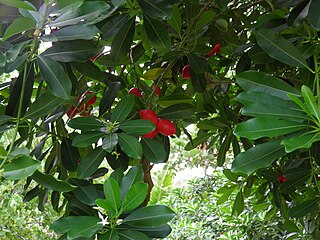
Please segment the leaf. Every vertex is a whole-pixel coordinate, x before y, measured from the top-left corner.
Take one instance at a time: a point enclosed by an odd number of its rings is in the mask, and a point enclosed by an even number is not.
[[[105,151],[109,152],[109,153],[113,151],[114,147],[117,145],[118,141],[118,135],[116,133],[112,133],[112,132],[108,134],[107,134],[103,140],[102,147]]]
[[[309,87],[308,87],[304,85],[301,88],[302,98],[303,96],[306,105],[309,111],[318,121],[319,123],[320,119],[320,113],[318,108],[317,103],[313,94]]]
[[[97,34],[101,32],[98,28],[93,25],[75,25],[73,26],[69,26],[56,30],[58,31],[51,32],[51,34],[41,37],[42,40],[52,42],[63,41],[80,40],[78,39],[85,40],[89,40],[97,36]]]
[[[190,68],[193,72],[194,70],[194,74],[201,73],[205,73],[207,71],[208,67],[207,61],[206,61],[201,57],[200,57],[195,54],[192,53],[188,55],[188,60],[190,64]]]
[[[170,106],[177,104],[183,104],[181,103],[188,104],[192,104],[194,100],[193,99],[192,97],[186,95],[180,94],[174,94],[172,95],[164,96],[158,99],[157,103],[162,107],[164,108]]]
[[[309,174],[306,175],[299,178],[290,179],[286,182],[281,184],[280,189],[281,192],[285,194],[288,194],[294,192],[299,186],[303,186],[307,182],[310,177],[310,171]]]
[[[309,68],[305,60],[299,51],[287,40],[280,35],[268,29],[261,29],[256,32],[256,38],[258,43],[261,48],[263,48],[268,55],[277,60],[286,64],[293,66],[305,68]]]
[[[136,159],[141,159],[142,157],[142,147],[140,143],[135,137],[122,133],[121,133],[117,136],[119,137],[118,141],[121,148],[129,157]]]
[[[104,93],[102,98],[99,104],[99,116],[101,116],[110,109],[117,95],[121,88],[121,83],[119,82],[112,82],[108,87],[107,91]]]
[[[130,188],[137,182],[139,182],[143,180],[143,172],[141,166],[137,165],[135,166],[133,166],[123,178],[120,186],[121,198],[122,199],[124,198]]]
[[[21,8],[34,11],[37,10],[34,7],[26,3],[19,0],[0,0],[0,4],[2,4],[17,8]]]
[[[68,183],[68,182],[57,179],[52,176],[53,175],[44,174],[38,171],[37,171],[30,177],[44,187],[54,191],[64,192],[68,192],[73,191],[76,187],[73,186]]]
[[[67,235],[69,240],[73,239],[77,239],[81,237],[88,239],[88,238],[92,236],[99,231],[100,231],[103,229],[103,225],[100,223],[98,222],[102,221],[98,218],[94,218],[96,219],[87,219],[84,221],[79,222],[71,228]]]
[[[88,60],[90,58],[94,56],[99,52],[101,51],[101,48],[96,46],[92,41],[82,40],[75,40],[73,41],[65,41],[56,43],[41,54],[41,56],[49,57],[51,59],[56,61],[65,62],[84,62]]]
[[[149,240],[149,238],[143,233],[136,231],[131,230],[133,231],[126,230],[128,231],[118,231],[119,236],[122,237],[119,239],[124,240],[137,240],[135,239],[144,240]]]
[[[240,153],[235,159],[232,164],[231,172],[236,172],[243,173],[249,175],[258,169],[267,167],[271,165],[273,161],[279,158],[285,154],[284,147],[280,145],[281,139],[277,139],[279,140],[274,140],[269,142],[257,145],[244,152]]]
[[[123,122],[119,125],[119,129],[123,130],[124,132],[128,132],[128,133],[140,135],[148,133],[155,130],[156,127],[152,121],[146,120],[140,119],[142,120],[137,119],[136,120],[132,120],[124,122]]]
[[[108,40],[117,34],[120,29],[129,21],[129,15],[125,13],[124,13],[110,17],[100,29],[102,32],[102,38],[106,40]]]
[[[304,134],[299,136],[288,138],[290,139],[285,139],[280,143],[283,145],[284,145],[286,153],[289,153],[295,150],[300,149],[309,149],[314,142],[320,141],[320,134],[316,133],[306,133]]]
[[[112,211],[112,213],[117,214],[120,207],[120,203],[121,199],[120,194],[120,189],[118,184],[116,180],[112,178],[108,178],[104,183],[104,194],[106,198],[105,201],[111,208],[112,209],[107,209]]]
[[[99,195],[98,191],[95,186],[96,185],[92,184],[89,182],[83,181],[85,182],[77,184],[78,186],[78,188],[73,191],[73,193],[78,200],[79,198],[79,201],[85,204],[90,206],[94,206],[95,204],[96,199],[98,199]]]
[[[127,118],[133,108],[134,104],[134,96],[130,94],[122,98],[121,100],[113,110],[111,117],[111,121],[114,122],[121,122]]]
[[[73,119],[69,122],[68,126],[75,129],[79,129],[83,131],[87,131],[98,130],[105,127],[105,124],[98,120],[98,119],[91,117],[78,117]]]
[[[70,98],[70,94],[72,86],[71,82],[68,76],[63,69],[62,66],[55,61],[47,57],[40,55],[38,57],[38,63],[40,70],[42,76],[44,80],[48,85],[49,89],[56,97],[68,100]]]
[[[148,189],[148,184],[147,184],[143,182],[136,182],[135,184],[131,186],[131,187],[124,198],[122,204],[122,212],[128,212],[136,208],[141,205],[144,201],[147,195]]]
[[[293,132],[309,127],[307,125],[296,122],[278,119],[274,119],[270,120],[270,118],[266,117],[257,117],[238,124],[237,125],[234,132],[238,136],[245,137],[251,140],[258,139],[262,137],[274,137],[287,134]]]
[[[308,17],[310,24],[315,30],[320,31],[320,16],[318,11],[320,8],[320,2],[317,0],[312,0],[309,8]]]
[[[217,164],[219,167],[223,166],[224,163],[226,158],[227,152],[229,149],[230,148],[231,136],[230,132],[229,132],[224,139],[220,147],[217,159]]]
[[[119,236],[116,230],[114,229],[110,229],[106,232],[108,233],[106,233],[99,238],[97,239],[102,240],[119,240]]]
[[[295,206],[289,209],[289,213],[288,211],[290,217],[298,218],[302,218],[303,217],[307,214],[309,213],[313,213],[319,207],[318,203],[320,199],[318,198],[315,198],[302,202]]]
[[[78,164],[79,159],[80,161],[80,155],[78,150],[76,147],[72,146],[72,140],[68,138],[63,138],[62,142],[61,143],[61,160],[62,164],[67,170],[72,171],[72,172],[77,170]]]
[[[205,77],[204,73],[197,73],[191,69],[190,70],[191,78],[191,82],[194,89],[198,92],[203,93],[205,90],[206,89],[207,81]]]
[[[60,234],[66,233],[74,227],[82,223],[82,222],[86,222],[91,224],[94,225],[98,224],[99,221],[100,223],[100,219],[96,217],[90,216],[66,216],[68,217],[59,218],[61,219],[55,221],[51,226],[50,228],[57,233]]]
[[[246,91],[252,91],[261,92],[273,96],[286,100],[290,100],[287,94],[291,93],[292,94],[299,97],[300,95],[299,91],[298,91],[284,81],[266,73],[249,70],[241,73],[236,76],[237,83]]]
[[[78,178],[83,179],[84,179],[90,176],[96,171],[106,155],[107,155],[107,152],[105,151],[100,147],[96,148],[84,157],[84,159],[82,159],[78,167]]]
[[[143,20],[144,18],[144,22],[143,26],[148,39],[151,43],[152,46],[161,53],[162,53],[166,52],[170,50],[171,44],[169,35],[167,31],[162,23],[156,20],[152,19],[148,16],[144,15]]]
[[[172,231],[171,227],[167,224],[155,227],[140,227],[132,226],[125,224],[121,224],[116,227],[117,230],[133,230],[141,232],[148,236],[150,238],[156,238],[156,239],[160,238],[164,238],[168,236],[171,232]]]
[[[141,8],[144,13],[155,19],[170,19],[172,15],[172,7],[173,7],[168,0],[138,0],[138,4],[139,4]]]
[[[172,70],[170,70],[170,69],[166,71],[166,68],[152,68],[148,70],[143,74],[143,78],[149,80],[155,80],[160,77],[163,73],[163,78],[171,78],[172,76]]]
[[[114,38],[111,45],[111,57],[116,61],[120,61],[126,58],[127,56],[132,43],[135,31],[135,18],[131,18],[130,20],[123,25]]]
[[[180,103],[182,104],[175,104],[161,110],[158,114],[159,117],[163,119],[176,120],[185,119],[183,118],[188,118],[192,117],[195,113],[195,108],[193,105],[184,103]]]
[[[179,36],[181,33],[181,14],[178,7],[175,5],[173,5],[172,10],[172,16],[168,21],[169,25],[178,33]]]
[[[19,155],[16,157],[9,163],[4,166],[4,170],[2,176],[7,179],[10,180],[16,180],[23,179],[32,175],[40,166],[40,161],[36,160],[29,156],[25,155]]]
[[[30,40],[26,41],[24,41],[14,45],[6,52],[7,63],[11,63],[15,61],[17,58],[22,52],[30,43]]]
[[[227,8],[228,0],[215,0],[215,2],[218,6],[221,11],[223,11],[223,12],[227,10]]]
[[[90,146],[95,143],[101,138],[105,136],[105,133],[101,132],[97,132],[93,131],[95,132],[85,132],[78,135],[73,138],[72,142],[72,146],[77,147],[86,147]],[[102,147],[103,149],[103,146]]]
[[[243,212],[244,208],[244,199],[243,194],[241,189],[237,194],[236,199],[235,199],[233,207],[232,212],[234,215],[238,216]]]
[[[212,137],[212,133],[206,133],[208,132],[201,133],[203,132],[198,132],[198,134],[196,138],[192,140],[192,142],[187,143],[186,147],[185,145],[185,150],[189,151],[190,150],[197,147],[199,145],[203,143],[208,140],[209,137]]]
[[[20,18],[16,18],[9,26],[2,37],[2,41],[5,41],[9,38],[17,34],[21,34],[21,33],[35,28],[35,22],[29,18],[23,17],[18,17]]]
[[[153,139],[143,138],[142,137],[141,141],[143,153],[149,162],[156,163],[162,163],[166,161],[166,152],[164,146],[159,142]]]
[[[46,91],[36,99],[36,101],[31,104],[28,110],[25,115],[25,118],[32,119],[36,119],[49,114],[54,110],[65,102],[64,100],[55,96],[50,92]]]
[[[172,219],[175,215],[175,214],[171,209],[166,206],[160,205],[153,205],[155,206],[150,206],[139,209],[135,211],[126,217],[122,222],[130,225],[139,227],[156,226],[160,226],[166,223]]]
[[[25,63],[28,56],[28,52],[26,52],[21,55],[17,57],[15,61],[7,63],[5,66],[4,72],[7,73],[11,73],[13,71],[18,69],[21,65]]]

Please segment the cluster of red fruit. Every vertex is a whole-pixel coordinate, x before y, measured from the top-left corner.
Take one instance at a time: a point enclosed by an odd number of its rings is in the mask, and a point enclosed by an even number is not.
[[[87,91],[78,98],[78,105],[76,108],[75,106],[71,106],[69,110],[67,111],[67,115],[70,119],[74,118],[77,114],[80,114],[80,116],[88,116],[90,113],[92,106],[96,101],[97,98],[96,97],[92,91]],[[91,95],[93,96],[89,98],[86,96],[91,96]]]
[[[190,79],[191,78],[190,69],[190,64],[187,64],[187,65],[183,67],[182,72],[182,78],[186,79]],[[209,57],[219,53],[221,49],[221,44],[216,44],[212,49],[207,55],[207,57]]]
[[[283,176],[284,175],[279,175],[277,179],[280,183],[284,183],[289,179]]]
[[[142,95],[142,91],[138,88],[132,87],[134,88],[132,88],[129,90],[129,94],[132,94],[138,97],[139,99]],[[153,90],[155,89],[155,93],[159,98],[161,90],[160,87],[153,86],[152,90]]]
[[[152,122],[156,125],[156,129],[153,131],[143,135],[143,137],[148,138],[153,138],[159,133],[165,136],[171,136],[175,134],[176,134],[176,129],[174,125],[170,120],[160,119],[157,115],[153,110],[148,109],[146,110],[140,110],[140,119],[148,120]]]

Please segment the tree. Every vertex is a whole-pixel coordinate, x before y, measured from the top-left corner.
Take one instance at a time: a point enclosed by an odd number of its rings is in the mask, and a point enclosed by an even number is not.
[[[159,0],[155,1],[135,0],[90,1],[86,0],[7,1],[0,0],[2,15],[2,40],[0,44],[0,72],[5,75],[17,69],[19,76],[1,84],[1,133],[10,138],[10,145],[2,148],[3,156],[0,165],[3,180],[26,180],[26,195],[37,197],[42,205],[50,198],[53,209],[65,214],[51,226],[55,231],[62,234],[61,239],[94,239],[96,234],[102,239],[134,239],[163,238],[171,232],[167,222],[175,215],[167,206],[147,206],[153,184],[150,175],[153,164],[168,161],[170,138],[185,134],[191,139],[186,148],[218,146],[217,165],[224,166],[227,153],[231,150],[235,158],[230,169],[224,173],[239,186],[233,214],[240,214],[244,207],[244,197],[254,194],[259,202],[271,199],[274,215],[279,209],[284,219],[284,227],[290,231],[296,227],[293,218],[298,221],[309,220],[309,232],[315,239],[319,239],[319,200],[318,177],[319,159],[318,154],[320,113],[318,64],[319,24],[319,1],[241,1]],[[105,175],[109,169],[99,166],[107,161],[113,171],[103,185],[96,180]],[[196,123],[199,129],[196,139],[192,139],[186,128],[191,123]],[[37,182],[36,188],[29,188],[31,182]],[[251,193],[252,185],[260,190]]]

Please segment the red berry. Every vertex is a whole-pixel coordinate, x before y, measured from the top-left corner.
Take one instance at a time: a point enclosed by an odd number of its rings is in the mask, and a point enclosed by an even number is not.
[[[190,79],[191,78],[190,69],[190,64],[187,64],[187,65],[183,67],[182,72],[182,78],[186,79]]]
[[[279,175],[277,179],[279,182],[284,183],[289,179],[287,177],[286,179],[283,175]]]
[[[151,138],[151,139],[155,137],[157,134],[158,133],[157,130],[155,130],[153,131],[143,135],[143,137],[147,138]]]
[[[157,125],[158,121],[159,120],[157,114],[152,110],[149,109],[145,110],[140,110],[140,119],[143,119],[148,120],[152,122],[156,125]]]
[[[166,136],[170,136],[176,134],[176,129],[174,124],[170,121],[169,120],[159,119],[159,120],[156,126],[156,130],[160,133]]]
[[[139,99],[142,95],[142,91],[140,89],[136,88],[132,88],[129,90],[129,94],[132,94],[138,97]]]
[[[220,52],[221,48],[221,44],[216,44],[212,49],[207,55],[209,57],[215,54],[218,54]]]
[[[73,106],[71,106],[69,110],[68,110],[66,114],[67,114],[67,116],[71,119],[75,117],[79,112],[78,109],[77,109]]]
[[[160,96],[161,88],[159,87],[157,87],[157,89],[155,84],[152,89],[153,91],[156,87],[155,94],[159,97]]]

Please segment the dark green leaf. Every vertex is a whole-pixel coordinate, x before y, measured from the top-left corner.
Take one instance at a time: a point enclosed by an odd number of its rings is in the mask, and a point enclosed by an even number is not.
[[[98,197],[98,192],[95,186],[89,182],[85,182],[83,183],[79,183],[77,189],[74,190],[73,193],[78,200],[79,198],[79,201],[85,204],[90,206],[94,206],[95,204],[95,202]]]
[[[17,8],[21,8],[34,11],[37,10],[34,7],[26,3],[21,1],[22,0],[0,0],[0,4],[2,4],[10,6]]]
[[[170,25],[178,34],[179,36],[181,33],[181,22],[182,22],[181,18],[181,14],[178,7],[175,4],[172,8],[172,16],[168,21],[168,22]]]
[[[78,135],[73,138],[72,142],[72,146],[79,147],[86,147],[90,146],[95,143],[101,138],[105,136],[105,133],[99,132],[85,132],[83,133]]]
[[[127,230],[125,231],[118,231],[118,233],[120,237],[121,240],[137,240],[135,239],[144,240],[149,240],[149,238],[143,233],[136,231],[131,231]]]
[[[127,118],[133,108],[134,104],[134,96],[131,94],[129,94],[122,98],[121,100],[113,110],[111,117],[111,121],[114,122],[121,122]]]
[[[119,139],[118,139],[121,149],[130,157],[136,159],[141,159],[142,157],[142,147],[140,143],[135,137],[122,133],[118,135]]]
[[[25,31],[30,30],[35,28],[35,22],[32,20],[28,18],[24,17],[19,17],[12,22],[6,30],[2,38],[3,42],[4,41],[13,36],[17,34],[20,34]]]
[[[110,229],[106,232],[108,233],[106,233],[99,238],[97,239],[102,240],[119,240],[119,236],[116,230],[112,229]]]
[[[15,158],[9,163],[4,166],[4,171],[2,175],[5,178],[11,180],[16,180],[23,179],[32,175],[40,166],[40,162],[27,155],[19,155]]]
[[[238,216],[243,212],[244,208],[244,199],[242,191],[240,190],[238,193],[234,202],[233,208],[232,212],[237,216]]]
[[[173,7],[168,0],[138,0],[138,2],[140,6],[144,13],[149,15],[151,17],[157,19],[170,19],[172,15],[172,7]]]
[[[69,99],[72,86],[71,82],[68,76],[65,72],[61,65],[55,61],[47,57],[40,55],[38,57],[38,62],[41,74],[45,82],[47,83],[50,90],[56,97],[64,99]]]
[[[74,190],[75,188],[75,187],[70,185],[70,184],[65,181],[60,180],[53,177],[52,175],[44,174],[38,171],[37,171],[30,177],[44,187],[54,191],[64,192],[68,192]]]
[[[108,210],[115,214],[117,213],[120,207],[120,203],[121,199],[120,194],[120,189],[118,184],[116,180],[112,178],[110,178],[106,180],[104,184],[104,193],[106,198],[105,201],[110,207]]]
[[[99,115],[101,116],[110,109],[118,93],[121,88],[121,83],[119,82],[114,82],[109,85],[107,90],[104,94],[99,104]]]
[[[315,30],[320,31],[320,18],[319,11],[318,11],[320,8],[320,2],[317,0],[312,0],[310,5],[309,10],[308,16],[310,24]]]
[[[113,151],[114,147],[117,145],[118,141],[118,135],[115,133],[111,133],[113,132],[106,134],[105,138],[103,140],[102,147],[105,151],[109,152],[109,153]]]
[[[197,73],[190,68],[191,80],[192,85],[194,89],[198,92],[203,93],[205,91],[207,83],[207,81],[204,73]]]
[[[72,146],[72,140],[68,138],[63,138],[61,145],[61,160],[62,164],[67,170],[72,171],[76,171],[78,166],[78,161],[80,161],[80,155],[78,150],[76,147]]]
[[[154,130],[155,130],[156,127],[153,122],[152,122],[148,120],[143,120],[135,119],[137,120],[132,120],[124,122],[122,122],[119,126],[120,129],[124,131],[129,133],[134,134],[140,135],[148,133]]]
[[[291,217],[300,218],[304,216],[309,213],[313,213],[317,208],[318,210],[318,203],[320,199],[318,198],[313,198],[315,199],[311,199],[298,204],[299,205],[294,206],[293,208],[289,209],[289,214]]]
[[[157,103],[162,107],[167,107],[173,105],[185,103],[186,104],[192,104],[194,100],[193,99],[192,97],[186,95],[180,94],[172,94],[174,95],[165,96],[158,99]]]
[[[121,13],[123,14],[116,15],[110,18],[108,18],[108,21],[100,28],[102,32],[102,38],[108,40],[112,37],[118,33],[119,29],[121,29],[124,25],[126,23],[129,21],[129,15],[125,13]]]
[[[141,141],[143,153],[149,162],[156,163],[161,163],[166,161],[166,152],[163,144],[153,139],[143,138],[142,137]]]
[[[116,229],[123,230],[133,230],[141,232],[145,234],[150,238],[164,238],[168,236],[171,232],[171,227],[167,224],[155,227],[141,227],[131,226],[126,224],[122,224],[118,226],[117,225]]]
[[[137,182],[142,181],[143,177],[143,173],[142,168],[138,165],[134,166],[133,166],[123,178],[120,186],[121,198],[122,199],[124,198],[128,191],[132,186],[133,184]]]
[[[270,166],[272,162],[284,155],[285,153],[284,147],[280,145],[281,139],[280,139],[257,145],[244,152],[239,154],[235,159],[232,164],[231,171],[236,172],[247,174],[249,175],[258,169],[263,168]]]
[[[96,148],[84,157],[84,159],[82,159],[78,167],[78,176],[81,180],[82,179],[86,178],[92,175],[98,168],[104,158],[107,154],[106,150],[105,152],[101,147],[97,147],[99,148]]]
[[[188,118],[192,117],[195,113],[195,108],[193,105],[184,103],[180,103],[182,104],[177,104],[169,106],[170,107],[165,108],[158,113],[158,116],[163,119],[176,120],[176,119],[180,120],[181,119]]]
[[[95,118],[91,117],[78,117],[73,119],[68,123],[69,127],[76,129],[81,129],[79,130],[85,131],[98,130],[105,127],[105,123],[104,125],[102,122]]]
[[[124,223],[134,226],[140,227],[155,226],[160,226],[166,223],[172,219],[175,215],[175,214],[171,209],[166,206],[160,205],[154,205],[156,206],[151,206],[145,207],[135,211],[126,217],[123,222]]]
[[[148,184],[147,184],[143,182],[135,182],[137,183],[133,184],[127,193],[123,200],[122,205],[122,212],[128,212],[136,208],[141,205],[144,201],[147,195],[148,189]]]

